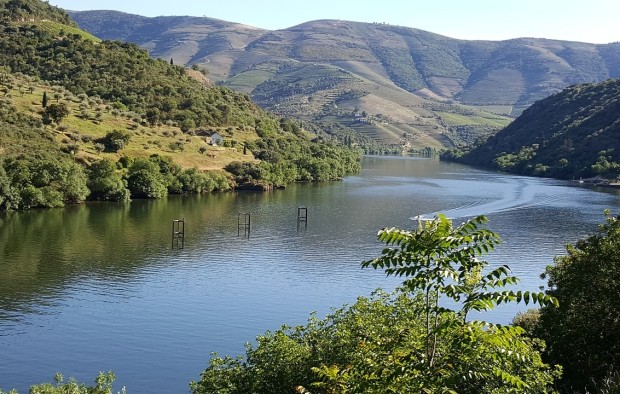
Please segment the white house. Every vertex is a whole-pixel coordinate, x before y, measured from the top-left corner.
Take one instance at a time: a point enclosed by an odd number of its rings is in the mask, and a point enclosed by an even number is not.
[[[224,140],[224,139],[219,133],[215,132],[213,132],[210,136],[210,143],[211,145],[216,146],[220,145]]]

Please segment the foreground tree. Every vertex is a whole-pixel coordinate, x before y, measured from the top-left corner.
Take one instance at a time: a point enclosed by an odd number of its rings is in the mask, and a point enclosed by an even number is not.
[[[556,258],[555,265],[548,267],[545,273],[550,289],[546,292],[560,300],[560,308],[542,308],[540,316],[538,335],[548,343],[547,354],[549,361],[563,365],[565,372],[563,383],[569,393],[575,390],[593,389],[597,382],[602,382],[612,368],[616,373],[616,390],[620,390],[620,377],[617,373],[620,368],[620,221],[618,217],[611,217],[608,211],[606,222],[600,226],[597,234],[567,246],[567,255]]]
[[[423,353],[411,358],[411,366],[401,373],[401,377],[415,373],[422,392],[522,392],[546,392],[547,388],[531,383],[528,375],[513,367],[517,359],[523,360],[521,349],[528,349],[531,345],[520,327],[498,325],[482,321],[468,321],[468,313],[488,311],[503,303],[514,302],[537,303],[542,306],[557,306],[557,299],[543,293],[537,293],[508,290],[504,287],[518,284],[518,278],[511,276],[509,266],[503,265],[485,273],[488,263],[479,257],[493,250],[501,241],[499,235],[481,227],[488,220],[483,216],[476,217],[456,227],[444,215],[439,215],[433,220],[421,222],[417,231],[410,231],[393,228],[381,230],[378,238],[388,246],[379,257],[363,263],[364,268],[370,266],[376,269],[383,269],[387,274],[406,278],[403,284],[412,294],[423,294],[423,306],[416,311],[424,321],[424,340]],[[485,350],[493,362],[477,363]]]
[[[468,320],[468,312],[489,310],[501,303],[526,301],[547,305],[556,301],[545,294],[505,290],[504,286],[517,283],[517,278],[509,276],[509,269],[505,265],[483,274],[487,262],[479,261],[478,256],[491,250],[499,241],[498,235],[478,227],[487,220],[481,216],[454,228],[451,221],[441,215],[414,231],[387,229],[379,232],[379,238],[389,246],[380,257],[362,264],[384,269],[390,275],[399,275],[406,278],[401,289],[390,295],[379,292],[369,299],[361,298],[353,306],[340,309],[323,320],[311,317],[307,326],[287,327],[258,337],[256,348],[248,344],[245,358],[219,357],[215,354],[199,382],[191,382],[192,393],[283,393],[308,389],[316,393],[549,393],[560,372],[542,362],[540,352],[544,346],[542,342],[525,336],[522,328]],[[446,308],[443,299],[450,299],[455,309]]]
[[[95,386],[86,386],[85,384],[79,383],[72,378],[65,382],[62,374],[56,374],[54,384],[50,383],[37,384],[30,387],[29,393],[32,394],[113,394],[113,383],[115,379],[115,374],[111,371],[107,373],[100,372],[95,381]],[[18,394],[16,390],[5,392],[0,389],[0,394]],[[124,387],[119,394],[123,394],[126,392]]]

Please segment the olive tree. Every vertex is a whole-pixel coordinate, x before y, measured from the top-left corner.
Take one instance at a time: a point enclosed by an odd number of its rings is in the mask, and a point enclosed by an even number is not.
[[[58,124],[66,117],[71,113],[65,103],[59,103],[57,104],[51,104],[46,106],[43,112],[43,122],[46,124],[51,124],[52,121]]]

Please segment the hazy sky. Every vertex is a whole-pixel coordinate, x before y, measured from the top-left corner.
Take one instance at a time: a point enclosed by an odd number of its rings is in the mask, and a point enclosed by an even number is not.
[[[146,16],[179,15],[205,16],[273,30],[289,27],[307,21],[319,19],[338,19],[365,22],[380,22],[417,28],[445,35],[453,38],[498,40],[521,37],[536,37],[596,43],[620,42],[620,1],[616,0],[395,0],[308,0],[304,1],[286,0],[86,0],[49,0],[52,4],[68,10],[91,10],[112,9]]]

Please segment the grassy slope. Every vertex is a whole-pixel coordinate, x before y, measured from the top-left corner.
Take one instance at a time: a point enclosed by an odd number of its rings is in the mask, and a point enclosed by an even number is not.
[[[51,34],[56,36],[65,35],[80,35],[83,39],[90,40],[96,42],[100,42],[101,40],[93,35],[75,26],[71,26],[61,23],[55,21],[47,20],[39,20],[32,22],[22,22],[22,24],[35,25],[40,29]]]
[[[153,128],[141,125],[136,128],[133,120],[120,116],[114,116],[107,108],[109,104],[104,102],[88,107],[89,119],[82,119],[79,100],[76,96],[68,100],[63,98],[58,101],[64,103],[69,107],[71,114],[58,125],[47,126],[53,130],[56,141],[59,146],[77,143],[80,146],[76,156],[87,162],[107,157],[115,161],[122,156],[148,156],[152,154],[158,154],[172,157],[175,162],[184,167],[195,167],[205,170],[221,169],[230,162],[242,160],[247,161],[249,156],[243,156],[241,148],[229,148],[210,146],[205,136],[194,136],[182,133],[178,127],[162,126]],[[29,114],[36,118],[40,118],[42,94],[46,90],[49,104],[56,102],[53,89],[45,85],[29,82],[19,77],[15,77],[14,91],[9,92],[10,100],[20,112]],[[97,153],[94,147],[95,140],[104,136],[108,132],[115,129],[130,130],[132,137],[127,147],[117,153]],[[254,130],[233,129],[232,134],[223,127],[211,127],[210,130],[216,131],[227,138],[237,140],[241,147],[243,142],[258,138]],[[183,145],[183,150],[172,149],[170,145],[178,142]],[[100,119],[95,118],[98,108],[102,114]],[[33,92],[22,88],[24,86],[30,86],[34,88]],[[206,149],[203,154],[198,150],[202,148]],[[7,140],[0,144],[6,146]]]

